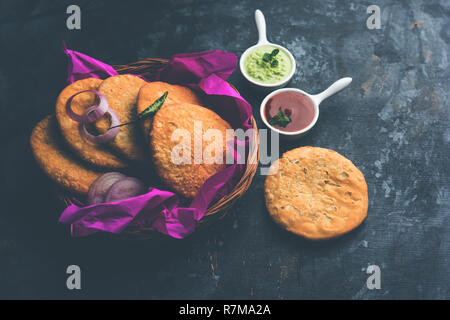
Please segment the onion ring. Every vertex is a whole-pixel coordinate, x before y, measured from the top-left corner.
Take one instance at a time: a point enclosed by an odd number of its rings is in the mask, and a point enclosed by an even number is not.
[[[120,120],[115,112],[109,108],[108,102],[105,96],[101,93],[95,90],[86,90],[84,91],[80,91],[69,98],[66,103],[66,113],[73,121],[79,122],[79,132],[82,137],[91,142],[96,143],[105,143],[115,138],[119,131]],[[76,96],[85,92],[92,92],[96,94],[99,99],[99,102],[85,110],[81,116],[73,112],[71,108],[71,103]],[[107,112],[111,117],[111,123],[110,127],[116,127],[109,130],[103,134],[96,136],[88,132],[86,125],[97,121],[106,114]]]
[[[104,110],[104,114],[109,108],[108,103],[105,96],[101,93],[95,90],[85,90],[77,93],[73,95],[67,100],[65,109],[68,116],[73,120],[77,122],[81,122],[82,120],[82,115],[76,114],[71,108],[71,104],[74,98],[78,95],[82,93],[88,92],[92,92],[96,94],[98,96],[99,100],[98,104],[93,105],[98,108],[100,109],[98,110]]]
[[[86,123],[80,122],[79,126],[79,130],[82,137],[94,143],[105,143],[110,141],[115,138],[115,137],[118,133],[120,129],[119,127],[113,128],[109,130],[107,130],[104,134],[96,135],[98,136],[93,135],[87,131],[85,124]],[[109,113],[111,117],[111,123],[110,127],[114,127],[119,125],[120,123],[119,119],[117,115],[112,109],[107,109],[109,110],[105,113]],[[84,116],[91,108],[90,108],[82,115]]]

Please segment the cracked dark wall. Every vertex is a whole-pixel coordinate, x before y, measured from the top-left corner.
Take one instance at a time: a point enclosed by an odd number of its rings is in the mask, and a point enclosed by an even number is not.
[[[380,299],[389,298],[449,298],[450,220],[450,168],[448,164],[450,143],[449,81],[450,7],[448,1],[377,1],[382,13],[381,30],[368,30],[366,25],[368,1],[174,1],[0,1],[0,97],[2,149],[2,182],[3,208],[0,215],[0,297],[31,298],[340,298]],[[352,160],[366,176],[370,198],[368,218],[360,228],[339,239],[323,243],[310,243],[289,235],[277,228],[268,217],[263,200],[264,177],[257,175],[250,189],[223,220],[183,241],[166,241],[163,246],[148,242],[118,241],[103,237],[71,240],[65,227],[56,223],[63,206],[57,200],[52,186],[35,164],[28,146],[28,138],[33,126],[47,114],[53,112],[55,99],[64,83],[66,60],[61,51],[61,42],[65,39],[69,47],[113,64],[121,64],[147,57],[168,57],[173,53],[220,49],[240,54],[257,40],[252,12],[259,7],[266,16],[269,40],[286,46],[296,57],[297,71],[290,85],[315,94],[342,76],[354,77],[351,86],[322,104],[319,122],[309,134],[296,143],[282,143],[282,152],[302,144],[334,149]],[[230,80],[252,105],[259,125],[259,105],[264,96],[248,88],[237,71]],[[83,290],[70,293],[65,287],[65,268],[70,264],[79,264],[83,271]],[[67,4],[79,4],[82,11],[82,30],[69,32],[65,26]],[[371,264],[379,264],[382,274],[381,290],[367,290],[365,269]]]

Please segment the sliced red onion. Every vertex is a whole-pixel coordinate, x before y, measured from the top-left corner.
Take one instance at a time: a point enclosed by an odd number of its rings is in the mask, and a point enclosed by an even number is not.
[[[107,193],[109,189],[113,184],[121,179],[126,178],[126,176],[119,172],[110,172],[105,174],[104,174],[94,181],[91,185],[88,192],[87,203],[90,205],[98,203],[103,203],[105,199]]]
[[[109,111],[109,107],[106,108],[106,109],[102,107],[102,108],[96,105],[93,105],[84,111],[84,113],[82,114],[80,123],[87,124],[89,124],[95,122],[100,119],[103,115]]]
[[[106,97],[101,93],[95,90],[86,90],[77,93],[72,96],[67,100],[66,107],[66,112],[71,119],[79,123],[79,127],[80,135],[84,138],[94,143],[105,143],[113,139],[118,133],[120,129],[118,128],[113,128],[109,130],[103,134],[96,136],[89,133],[86,127],[86,125],[97,121],[107,113],[111,116],[111,123],[110,127],[114,127],[120,125],[119,119],[116,113],[111,109],[109,107]],[[99,100],[98,104],[95,104],[84,111],[82,115],[79,115],[73,112],[71,108],[71,104],[74,98],[78,95],[85,92],[93,92],[98,96]]]
[[[138,196],[143,194],[146,192],[146,188],[144,184],[138,179],[129,177],[118,180],[109,188],[104,202],[113,202],[130,198]]]
[[[79,125],[79,130],[82,137],[94,143],[105,143],[110,141],[115,138],[121,128],[115,126],[120,125],[120,121],[116,113],[112,109],[108,109],[107,113],[109,113],[111,117],[111,123],[110,127],[116,127],[106,131],[104,134],[97,135],[93,135],[87,131],[86,124],[82,121]],[[93,110],[89,110],[94,107],[90,107],[92,108],[87,109],[82,118],[87,120],[85,121],[92,121],[87,119],[89,118],[88,112],[92,113],[97,111]],[[96,116],[92,116],[91,119],[96,117],[100,113],[96,113]],[[87,123],[91,123],[97,121],[98,119],[93,121]]]
[[[101,93],[95,90],[85,90],[77,93],[73,95],[67,100],[66,105],[66,112],[71,119],[77,122],[81,122],[82,120],[82,115],[79,115],[74,112],[71,108],[71,104],[74,98],[80,94],[83,93],[88,92],[92,92],[96,94],[98,96],[99,100],[98,104],[96,104],[92,106],[104,111],[103,114],[109,109],[108,103],[106,97]]]

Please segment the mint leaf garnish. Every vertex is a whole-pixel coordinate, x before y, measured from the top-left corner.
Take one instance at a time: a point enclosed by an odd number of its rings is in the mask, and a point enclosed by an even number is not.
[[[148,117],[153,116],[162,106],[168,94],[168,91],[166,91],[162,96],[153,102],[153,104],[152,104],[139,114],[138,113],[138,118],[139,120],[144,119]]]
[[[152,104],[139,114],[137,115],[137,119],[134,120],[129,122],[120,124],[116,126],[111,127],[107,130],[110,130],[114,128],[125,126],[147,118],[152,116],[156,114],[156,113],[162,106],[165,101],[168,94],[167,90],[163,95],[152,103]]]
[[[279,53],[279,49],[275,49],[270,53],[264,53],[262,58],[263,62],[269,63],[272,68],[273,68],[277,67],[279,63],[278,60],[276,60],[275,56]]]
[[[280,107],[276,115],[270,119],[269,120],[269,124],[272,125],[277,125],[284,128],[291,122],[291,120],[283,111]]]

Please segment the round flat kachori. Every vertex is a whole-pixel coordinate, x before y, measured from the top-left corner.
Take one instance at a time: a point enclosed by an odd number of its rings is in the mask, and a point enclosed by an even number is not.
[[[363,175],[351,161],[334,151],[322,148],[312,147],[301,147],[289,151],[283,154],[282,158],[273,163],[270,169],[274,174],[266,176],[265,187],[265,194],[266,206],[272,218],[280,225],[288,231],[306,238],[315,240],[333,238],[349,232],[361,224],[367,215],[368,203],[367,185]]]
[[[89,163],[100,167],[115,168],[122,168],[126,167],[126,162],[111,151],[107,146],[99,144],[95,144],[83,138],[79,132],[79,123],[71,119],[66,112],[65,108],[67,100],[76,93],[87,90],[97,90],[102,82],[102,80],[94,78],[87,78],[73,83],[68,86],[62,91],[57,99],[56,106],[56,117],[63,136],[68,144],[81,158]],[[95,94],[90,92],[85,92],[75,97],[72,102],[71,107],[74,112],[81,115],[86,109],[95,104]]]
[[[54,116],[47,116],[44,120],[40,121],[33,130],[30,139],[30,143],[35,157],[40,166],[47,174],[53,180],[70,191],[77,194],[86,195],[91,184],[93,182],[103,174],[103,172],[93,170],[88,168],[68,153],[61,144],[61,138],[59,135],[57,124]]]
[[[110,108],[116,112],[121,124],[127,123],[136,120],[137,116],[137,109],[136,107],[138,95],[140,88],[148,82],[136,76],[127,74],[110,77],[104,80],[101,84],[98,91],[102,93],[107,99]],[[143,137],[138,124],[134,123],[120,127],[117,136],[108,143],[123,156],[130,160],[142,162],[147,160],[145,144]],[[110,121],[105,116],[96,122],[96,128],[102,133],[106,132],[110,126]]]
[[[150,145],[155,166],[158,174],[166,184],[177,192],[188,198],[194,198],[207,178],[226,168],[226,130],[232,128],[229,124],[214,112],[204,107],[187,103],[173,103],[167,105],[159,110],[154,117],[150,137]],[[195,143],[203,144],[199,148],[201,155],[209,154],[212,158],[196,158]],[[209,129],[216,129],[219,135],[207,140],[204,135]],[[172,157],[172,153],[188,160],[177,164]],[[221,154],[215,152],[216,148],[222,150]],[[217,162],[213,157],[222,158]]]
[[[140,90],[138,98],[137,109],[138,114],[144,111],[167,91],[168,93],[163,107],[174,102],[179,103],[188,103],[198,105],[202,105],[202,102],[199,96],[190,88],[178,85],[174,85],[164,82],[156,81],[145,84]],[[146,137],[150,130],[152,122],[152,118],[149,118],[141,121],[141,126]]]

